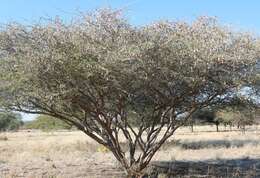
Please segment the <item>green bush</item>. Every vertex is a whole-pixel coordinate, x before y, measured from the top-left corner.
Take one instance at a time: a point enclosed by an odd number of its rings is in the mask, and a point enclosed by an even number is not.
[[[0,131],[5,131],[16,130],[20,129],[18,128],[23,125],[23,123],[21,115],[19,113],[5,112],[0,112]]]
[[[71,129],[73,127],[65,122],[53,117],[44,115],[40,115],[34,120],[26,123],[25,128],[30,129],[38,129],[46,131],[51,130],[67,129]]]

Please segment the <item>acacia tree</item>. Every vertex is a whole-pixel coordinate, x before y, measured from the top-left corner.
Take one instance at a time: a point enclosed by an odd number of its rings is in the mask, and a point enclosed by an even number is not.
[[[223,107],[217,114],[219,118],[222,118],[224,122],[226,121],[231,123],[235,125],[237,125],[237,127],[242,129],[243,132],[245,132],[245,126],[247,125],[251,125],[255,123],[256,123],[255,118],[256,111],[259,106],[258,105],[250,95],[248,96],[237,96],[233,97],[231,101],[224,106]],[[254,91],[251,95],[257,96]]]
[[[233,32],[227,28],[219,25],[215,19],[205,17],[201,17],[191,24],[183,22],[174,22],[164,21],[140,27],[129,24],[119,11],[103,9],[83,16],[69,24],[58,19],[40,24],[25,26],[21,24],[11,24],[3,27],[0,33],[1,74],[1,85],[0,92],[2,108],[30,113],[45,114],[55,117],[75,126],[87,135],[110,150],[125,170],[129,177],[141,177],[152,158],[164,142],[181,126],[189,119],[193,112],[204,107],[220,103],[227,97],[226,93],[234,90],[244,82],[249,82],[252,78],[252,67],[258,57],[256,39],[247,34]],[[128,150],[124,150],[120,144],[121,136],[128,143]],[[139,123],[135,128],[131,123]]]
[[[216,130],[218,133],[219,129],[220,122],[219,118],[216,117],[216,111],[212,108],[207,108],[199,110],[198,110],[192,115],[192,119],[191,119],[192,121],[197,120],[197,122],[199,122],[205,124],[205,123],[210,124],[215,124],[216,126]]]

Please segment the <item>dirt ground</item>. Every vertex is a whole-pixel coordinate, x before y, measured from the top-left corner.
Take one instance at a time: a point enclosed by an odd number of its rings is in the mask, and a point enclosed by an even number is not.
[[[119,178],[124,177],[123,172],[111,153],[101,146],[97,144],[81,132],[77,131],[70,132],[66,131],[55,132],[27,131],[19,131],[21,132],[0,133],[0,178],[22,177],[25,178],[57,178],[99,178],[103,177],[112,178]],[[197,175],[196,177],[210,176],[217,177],[242,177],[260,177],[260,128],[257,126],[250,126],[244,135],[241,131],[225,131],[223,127],[221,132],[215,132],[214,126],[196,126],[193,133],[187,128],[181,128],[175,134],[161,149],[155,156],[153,160],[154,169],[160,172],[159,178],[170,177],[191,177]]]

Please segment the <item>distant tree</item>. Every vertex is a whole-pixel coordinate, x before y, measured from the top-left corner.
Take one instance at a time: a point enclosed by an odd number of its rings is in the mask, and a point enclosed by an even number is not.
[[[191,130],[191,132],[194,132],[194,125],[196,124],[194,119],[189,119],[189,122],[188,120],[186,124],[189,126],[190,126]]]
[[[18,130],[21,125],[22,127],[23,123],[22,118],[20,114],[19,113],[5,112],[0,112],[0,131],[7,131]]]
[[[240,111],[236,111],[238,112],[238,116],[235,121],[236,121],[237,124],[239,128],[241,128],[244,133],[246,130],[246,126],[249,125],[255,124],[254,123],[254,116],[252,112],[251,111],[247,111],[244,110]]]
[[[256,108],[255,112],[255,116],[254,116],[256,124],[260,124],[260,107]]]
[[[231,93],[231,96],[226,98],[224,103],[221,105],[216,105],[198,110],[192,115],[192,122],[195,123],[208,123],[215,124],[216,126],[217,131],[219,131],[219,125],[222,124],[226,127],[228,125],[229,125],[231,130],[232,125],[236,125],[244,131],[246,125],[251,125],[256,122],[255,121],[255,113],[257,109],[257,103],[253,102],[250,97],[246,98],[244,97],[246,96],[239,96],[239,92],[237,93]]]
[[[243,132],[245,132],[245,126],[247,125],[251,125],[255,123],[254,118],[254,113],[253,111],[249,111],[245,109],[237,110],[233,110],[233,109],[231,110],[226,110],[218,111],[217,113],[217,117],[220,118],[220,119],[223,124],[230,125],[237,125],[237,127],[242,129]]]
[[[233,125],[235,124],[234,122],[235,118],[237,118],[236,112],[235,114],[233,111],[232,111],[221,109],[223,110],[219,110],[216,112],[216,116],[218,119],[225,127],[226,129],[226,126],[230,126],[229,127],[231,131]]]
[[[218,133],[219,129],[219,126],[221,122],[219,118],[217,117],[216,116],[216,111],[212,109],[207,109],[208,108],[204,109],[198,110],[192,115],[192,120],[196,120],[193,122],[198,122],[204,124],[202,123],[206,124],[204,123],[215,124],[216,126],[216,130]]]
[[[120,15],[121,11],[113,11],[105,9],[86,15],[70,24],[64,23],[59,19],[41,24],[26,26],[19,24],[11,24],[0,30],[0,82],[1,107],[8,109],[30,113],[44,114],[55,117],[75,126],[96,141],[109,149],[124,168],[130,178],[140,177],[145,173],[145,169],[155,154],[166,140],[173,135],[176,130],[187,122],[192,114],[203,107],[220,104],[228,97],[227,93],[235,91],[242,84],[252,82],[255,74],[251,69],[259,58],[258,40],[254,37],[244,33],[236,33],[225,27],[219,25],[216,20],[212,18],[202,17],[192,23],[163,21],[140,27],[131,25]],[[127,142],[129,148],[125,151],[120,143],[121,133]],[[184,118],[179,116],[185,113]]]
[[[226,109],[233,111],[235,113],[236,117],[235,117],[233,122],[240,128],[244,131],[245,131],[245,126],[247,125],[251,125],[255,123],[256,123],[255,118],[255,114],[257,110],[258,106],[259,107],[257,103],[244,97],[237,97],[233,99],[233,101],[228,105],[230,106]]]
[[[28,129],[40,129],[46,131],[52,130],[67,129],[71,129],[72,127],[72,126],[64,122],[63,121],[56,118],[54,118],[50,116],[44,115],[40,115],[34,120],[26,123],[25,126]]]

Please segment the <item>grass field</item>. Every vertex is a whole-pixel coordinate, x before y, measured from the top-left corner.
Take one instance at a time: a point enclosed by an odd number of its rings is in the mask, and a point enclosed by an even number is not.
[[[76,177],[97,178],[101,177],[116,178],[122,177],[122,173],[117,162],[113,157],[113,155],[101,146],[97,144],[82,133],[77,131],[69,132],[59,132],[22,131],[10,133],[0,133],[0,178],[18,177],[31,178],[44,177],[48,178],[53,177],[72,178]],[[207,126],[196,126],[193,134],[189,128],[181,128],[176,133],[161,149],[155,156],[153,160],[154,165],[159,165],[157,170],[163,172],[158,176],[162,178],[169,174],[179,173],[184,177],[189,177],[196,175],[200,177],[218,174],[218,170],[217,166],[221,167],[220,174],[224,171],[228,178],[231,175],[235,177],[258,177],[258,163],[260,159],[260,128],[257,126],[248,127],[244,135],[241,131],[234,130],[225,132],[223,127],[221,132],[215,132],[215,127]],[[204,175],[199,175],[197,170],[200,170]]]

